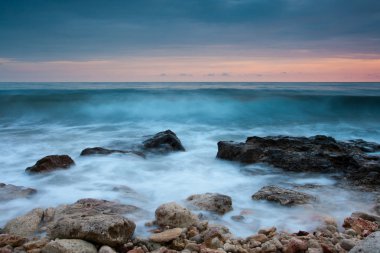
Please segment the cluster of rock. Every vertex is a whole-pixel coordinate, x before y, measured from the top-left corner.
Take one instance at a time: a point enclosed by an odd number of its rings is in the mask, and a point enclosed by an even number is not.
[[[131,154],[145,158],[145,152],[166,153],[174,151],[186,151],[176,134],[170,130],[165,130],[167,131],[160,132],[143,141],[142,146],[140,146],[140,150],[127,150],[109,149],[101,147],[97,147],[87,148],[81,151],[80,156],[101,155],[108,155],[116,153],[123,154]],[[66,155],[49,155],[37,161],[36,164],[30,167],[26,168],[26,172],[33,173],[51,172],[51,171],[59,169],[67,169],[75,164],[74,160],[70,156]]]
[[[133,237],[135,223],[123,215],[141,211],[136,207],[103,200],[89,199],[82,199],[73,204],[60,206],[56,208],[40,209],[35,209],[23,216],[14,219],[7,223],[0,236],[0,252],[5,253],[12,252],[25,253],[72,253],[76,252],[93,253],[112,253],[116,252],[127,253],[173,253],[177,252],[186,253],[275,253],[279,252],[292,253],[304,252],[309,253],[379,252],[380,246],[379,216],[362,213],[355,213],[350,217],[346,218],[343,225],[344,231],[340,232],[337,223],[331,218],[326,218],[322,226],[318,228],[312,233],[301,231],[294,233],[280,232],[274,227],[259,230],[258,233],[245,238],[235,238],[225,226],[211,225],[206,221],[202,220],[188,209],[174,202],[161,205],[156,209],[154,221],[149,226],[156,226],[150,231],[154,232],[147,238]],[[219,209],[216,201],[212,201],[207,209],[217,212],[228,209],[228,205]],[[210,194],[204,194],[203,198],[199,195],[197,199],[210,199]]]
[[[85,148],[80,154],[80,156],[101,155],[108,155],[116,153],[123,154],[132,154],[144,158],[146,157],[146,153],[152,152],[161,154],[176,151],[186,151],[176,134],[170,130],[166,130],[158,133],[145,140],[140,147],[140,150],[124,150],[108,149],[101,147]],[[56,170],[67,169],[75,165],[75,161],[68,155],[49,155],[40,159],[32,166],[25,169],[26,173],[34,174],[51,172]],[[19,198],[27,198],[32,196],[37,193],[36,189],[17,186],[10,184],[0,183],[0,201],[6,201]]]
[[[24,215],[9,221],[0,232],[0,253],[16,252],[23,253],[68,253],[77,252],[90,253],[94,252],[103,253],[123,252],[130,253],[172,253],[176,252],[189,253],[275,253],[279,252],[292,253],[309,253],[380,252],[380,203],[373,208],[373,214],[357,212],[346,218],[340,230],[333,218],[326,218],[321,226],[313,232],[300,231],[296,233],[280,232],[275,227],[259,230],[257,234],[244,238],[235,238],[226,227],[208,224],[203,216],[197,216],[188,209],[174,202],[163,204],[156,209],[154,221],[146,224],[152,233],[148,238],[134,237],[136,225],[133,220],[134,214],[145,212],[138,207],[105,200],[91,199],[82,199],[72,204],[45,209],[37,208]],[[276,136],[277,137],[249,137],[245,143],[219,142],[217,157],[228,160],[239,161],[243,163],[266,163],[289,171],[335,173],[341,173],[356,185],[365,185],[367,190],[380,185],[380,158],[367,153],[380,151],[380,145],[360,140],[345,142],[339,142],[330,137],[316,136],[308,138]],[[83,149],[80,156],[97,155],[107,155],[115,153],[137,155],[145,158],[146,152],[164,153],[185,150],[175,133],[169,130],[155,134],[143,142],[139,151],[129,151],[99,147]],[[254,201],[271,201],[286,206],[310,204],[318,200],[315,196],[305,193],[272,185],[263,187],[251,196]],[[190,195],[186,200],[188,208],[210,212],[216,215],[223,215],[233,209],[232,200],[229,196],[216,193]],[[68,155],[52,155],[41,159],[33,166],[25,170],[30,173],[49,172],[58,169],[67,169],[76,163]],[[12,185],[0,184],[0,200],[7,200],[17,197],[31,197],[37,190]],[[245,218],[241,215],[231,217],[235,220],[240,220]]]
[[[369,190],[377,189],[380,185],[380,157],[367,153],[380,151],[380,145],[375,143],[368,142],[361,140],[355,140],[346,142],[336,141],[334,138],[321,135],[308,138],[304,137],[272,136],[266,137],[248,137],[245,143],[239,143],[228,141],[222,141],[218,142],[218,150],[217,157],[221,159],[236,161],[247,164],[254,163],[266,163],[276,167],[281,168],[287,171],[302,172],[335,173],[342,173],[352,184],[364,187]]]

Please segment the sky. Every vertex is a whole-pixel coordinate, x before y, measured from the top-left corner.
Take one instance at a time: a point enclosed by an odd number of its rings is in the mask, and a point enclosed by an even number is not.
[[[68,81],[141,81],[145,82],[212,81],[295,82],[343,82],[380,81],[380,0],[374,0],[98,0],[0,0],[0,81],[31,81],[35,82]]]

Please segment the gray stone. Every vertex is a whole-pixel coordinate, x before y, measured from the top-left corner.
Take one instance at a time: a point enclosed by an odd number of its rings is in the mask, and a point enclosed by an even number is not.
[[[133,234],[135,229],[135,223],[120,215],[110,214],[98,214],[87,216],[79,214],[74,215],[68,215],[56,221],[48,230],[48,236],[53,239],[55,238],[80,239],[99,244],[103,244],[111,246],[115,246],[120,245],[129,240]]]
[[[167,226],[175,228],[176,227],[182,228],[186,228],[192,225],[194,225],[198,223],[198,218],[187,209],[181,206],[174,202],[170,202],[162,205],[157,208],[155,212],[156,220],[156,221],[158,225],[163,227]]]
[[[74,239],[57,239],[55,240],[50,242],[43,248],[41,252],[44,253],[97,253],[97,250],[95,246],[88,242],[82,240]]]
[[[349,253],[380,253],[380,231],[370,234],[367,238],[366,238],[358,243],[355,247],[350,250]]]
[[[206,193],[204,194],[198,194],[192,195],[187,198],[187,200],[191,205],[195,206],[200,209],[203,210],[214,212],[220,214],[224,214],[227,212],[232,210],[232,200],[229,196],[216,193]]]
[[[9,184],[0,183],[0,201],[6,201],[19,198],[27,198],[37,193],[37,190],[36,190],[32,188],[28,188],[20,186],[17,186]]]
[[[16,235],[24,237],[31,237],[35,236],[38,232],[39,226],[43,217],[44,211],[44,210],[40,208],[36,208],[29,212],[25,215],[18,217],[15,218],[9,221],[5,226],[3,230],[4,232],[9,234]]]
[[[277,202],[281,204],[286,206],[295,205],[306,204],[311,203],[311,202],[316,200],[316,198],[312,195],[283,188],[276,186],[271,186],[273,185],[269,186],[266,186],[262,188],[256,193],[252,195],[252,199],[257,200],[265,200]]]

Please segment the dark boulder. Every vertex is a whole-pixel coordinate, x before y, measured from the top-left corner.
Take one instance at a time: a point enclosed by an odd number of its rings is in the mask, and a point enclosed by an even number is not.
[[[144,149],[149,150],[157,151],[160,152],[181,151],[185,151],[185,149],[176,134],[170,130],[165,130],[167,131],[160,132],[156,134],[150,138],[144,141],[143,144]]]
[[[29,188],[18,186],[13,185],[9,184],[0,183],[0,201],[5,201],[14,199],[19,198],[26,198],[30,197],[36,193],[38,191],[32,188]]]
[[[67,155],[51,155],[43,158],[37,161],[35,165],[30,167],[26,168],[26,172],[33,173],[39,173],[48,172],[59,169],[67,169],[71,166],[75,164],[75,163],[71,157]]]
[[[285,206],[298,205],[307,204],[312,202],[316,200],[316,198],[312,195],[300,192],[279,187],[275,186],[266,186],[262,188],[258,191],[258,192],[253,195],[252,194],[252,199],[257,200],[265,200],[277,202]]]
[[[116,150],[112,149],[108,149],[100,147],[95,147],[91,148],[87,148],[81,151],[80,156],[97,155],[108,155],[116,153],[125,154],[133,154],[144,158],[145,156],[142,152],[132,151]]]
[[[334,138],[321,135],[317,135],[309,138],[305,137],[272,136],[266,137],[248,137],[245,143],[238,143],[226,141],[222,141],[218,142],[218,150],[217,157],[221,159],[236,161],[247,164],[256,163],[266,163],[288,171],[301,172],[336,173],[343,173],[345,177],[355,185],[365,185],[367,189],[372,186],[377,187],[380,183],[380,157],[376,156],[371,156],[362,150],[364,146],[370,146],[374,148],[375,144],[362,141],[350,142],[344,142],[336,141]]]

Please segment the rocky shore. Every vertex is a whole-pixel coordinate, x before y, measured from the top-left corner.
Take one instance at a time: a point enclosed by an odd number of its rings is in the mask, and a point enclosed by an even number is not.
[[[261,252],[274,253],[278,252],[293,253],[303,252],[307,253],[380,252],[380,198],[374,201],[372,212],[355,212],[340,225],[333,217],[326,216],[320,217],[320,226],[312,231],[279,231],[276,227],[262,228],[245,238],[239,238],[233,235],[227,227],[210,223],[205,215],[193,213],[195,210],[221,216],[233,210],[233,198],[216,192],[190,195],[184,202],[186,206],[174,202],[164,203],[155,209],[155,219],[145,225],[151,234],[145,237],[139,237],[135,233],[139,215],[147,211],[142,207],[122,204],[117,202],[90,198],[78,200],[74,203],[47,208],[36,208],[25,214],[8,221],[0,231],[0,253],[16,252],[39,253],[69,253],[74,252],[93,253],[110,253],[114,252],[143,253],[151,252],[160,253],[257,253]],[[265,163],[291,172],[335,173],[345,183],[373,193],[378,191],[380,179],[380,157],[372,153],[380,151],[380,144],[357,140],[342,142],[326,136],[300,137],[274,136],[276,137],[249,137],[245,143],[222,141],[218,143],[218,158],[247,164],[254,163]],[[82,151],[81,156],[118,154],[135,156],[148,160],[150,154],[163,155],[169,152],[184,152],[185,148],[174,132],[168,130],[149,137],[135,150],[108,149],[103,147],[87,148]],[[262,201],[291,208],[295,206],[310,205],[318,201],[318,197],[302,191],[302,187],[289,189],[274,185],[268,185],[246,197],[248,201]],[[52,173],[59,169],[74,169],[75,161],[67,155],[51,155],[38,160],[36,164],[26,169],[26,173]],[[13,198],[28,198],[38,193],[38,190],[7,184],[0,184],[0,201],[6,201]],[[243,214],[231,218],[238,221],[245,219]]]

